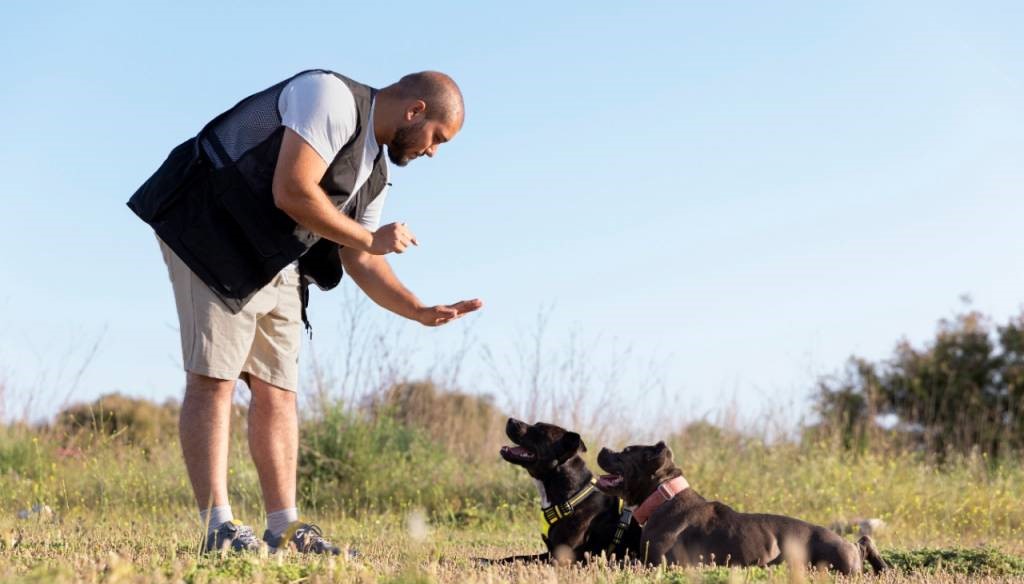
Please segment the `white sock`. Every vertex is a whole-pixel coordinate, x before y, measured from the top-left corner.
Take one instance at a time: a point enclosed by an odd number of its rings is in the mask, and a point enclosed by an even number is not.
[[[275,537],[280,537],[285,531],[291,523],[298,520],[297,507],[292,507],[272,512],[267,514],[267,530]]]
[[[199,513],[201,522],[208,532],[216,530],[221,525],[226,522],[233,520],[232,507],[228,504],[209,508],[201,509]]]

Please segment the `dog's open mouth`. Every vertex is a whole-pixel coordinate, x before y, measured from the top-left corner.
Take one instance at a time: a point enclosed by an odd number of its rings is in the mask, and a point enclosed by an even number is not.
[[[613,489],[622,486],[624,478],[620,475],[611,474],[607,474],[599,477],[597,481],[597,487],[600,489]]]
[[[528,449],[521,446],[503,446],[500,451],[501,456],[506,460],[512,462],[533,462],[536,458],[536,454]]]

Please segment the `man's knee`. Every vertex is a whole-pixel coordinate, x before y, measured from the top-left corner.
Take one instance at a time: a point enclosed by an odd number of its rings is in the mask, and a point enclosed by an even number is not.
[[[284,410],[295,410],[297,401],[297,393],[272,384],[255,376],[249,376],[250,388],[252,392],[252,404],[262,407],[266,407]]]
[[[222,397],[225,395],[230,396],[233,392],[235,384],[235,380],[228,380],[209,377],[191,372],[187,372],[186,383],[186,394],[207,397]]]

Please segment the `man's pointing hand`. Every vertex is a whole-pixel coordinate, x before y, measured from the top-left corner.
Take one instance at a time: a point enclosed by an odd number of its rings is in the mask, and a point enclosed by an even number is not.
[[[377,255],[383,255],[394,252],[397,253],[402,253],[411,245],[418,245],[418,242],[414,234],[409,229],[404,222],[397,222],[382,226],[373,233],[372,241],[367,251],[372,254]]]
[[[439,326],[461,317],[464,315],[479,309],[483,306],[483,302],[479,299],[461,301],[450,305],[440,305],[420,308],[415,315],[415,320],[426,326]]]

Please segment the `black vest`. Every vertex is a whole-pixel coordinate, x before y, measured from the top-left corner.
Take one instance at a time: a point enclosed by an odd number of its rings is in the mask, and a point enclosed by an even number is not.
[[[338,244],[307,231],[273,204],[272,181],[284,130],[278,104],[279,95],[293,77],[246,98],[211,121],[197,135],[176,147],[157,171],[136,191],[127,204],[235,314],[257,291],[269,283],[285,266],[298,259],[303,285],[303,308],[307,299],[307,282],[314,282],[323,290],[334,288],[343,276]],[[353,193],[357,173],[363,160],[365,140],[373,130],[370,110],[376,90],[330,71],[322,71],[337,76],[353,93],[358,115],[356,132],[330,163],[320,183],[336,207],[354,218],[359,218],[369,203],[381,193],[387,182],[387,160],[378,155],[370,175],[357,193]]]

